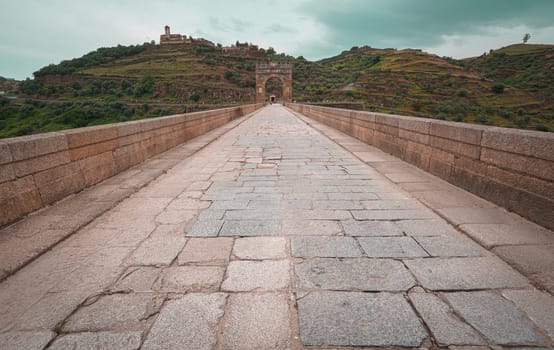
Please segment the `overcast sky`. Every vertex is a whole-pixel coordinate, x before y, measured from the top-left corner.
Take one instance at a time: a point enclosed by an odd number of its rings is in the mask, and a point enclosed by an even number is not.
[[[378,48],[419,48],[439,55],[459,58],[479,55],[488,50],[520,42],[525,33],[532,33],[530,42],[554,44],[554,0],[257,0],[47,0],[0,0],[0,76],[23,79],[45,65],[80,56],[99,47],[136,44],[158,39],[165,25],[171,25],[172,32],[202,37],[227,46],[238,40],[252,42],[265,48],[274,47],[277,51],[314,60],[335,55],[354,46],[368,45]]]

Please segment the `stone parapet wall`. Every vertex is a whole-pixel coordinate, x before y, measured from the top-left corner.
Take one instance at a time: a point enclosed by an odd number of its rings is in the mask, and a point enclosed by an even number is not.
[[[242,106],[121,123],[111,124],[0,140],[0,226],[8,224],[25,215],[108,178],[145,160],[226,123],[261,108],[264,104],[253,104]]]
[[[554,133],[548,133],[441,121],[428,119],[298,104],[289,104],[288,107],[302,114],[339,130],[406,161],[447,181],[540,224],[554,230]]]

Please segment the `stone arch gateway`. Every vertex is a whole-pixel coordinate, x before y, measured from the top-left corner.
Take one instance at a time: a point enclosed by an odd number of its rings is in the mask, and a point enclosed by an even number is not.
[[[268,63],[256,63],[256,103],[262,103],[266,101],[266,84],[269,79],[276,78],[282,82],[283,86],[283,102],[288,103],[292,102],[292,64],[287,64],[270,62]]]

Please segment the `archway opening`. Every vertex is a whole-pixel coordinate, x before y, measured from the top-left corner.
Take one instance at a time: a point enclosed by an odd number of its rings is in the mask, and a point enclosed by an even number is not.
[[[272,103],[283,103],[284,85],[281,79],[274,77],[267,79],[265,86],[265,91],[266,101]]]

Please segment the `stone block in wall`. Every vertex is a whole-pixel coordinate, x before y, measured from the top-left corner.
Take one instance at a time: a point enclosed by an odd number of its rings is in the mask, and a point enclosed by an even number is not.
[[[501,168],[514,170],[523,173],[529,174],[550,181],[554,180],[554,162],[522,155],[505,152],[486,148],[483,148],[481,155],[481,160],[486,163],[495,165]]]
[[[403,150],[405,149],[407,141],[390,134],[381,132],[380,130],[375,130],[373,138],[375,147],[376,146],[382,150],[399,158],[402,158]]]
[[[443,179],[448,180],[450,177],[452,172],[453,164],[448,162],[441,161],[440,159],[436,159],[431,157],[429,161],[429,166],[428,171],[432,174],[437,176]]]
[[[17,137],[3,140],[8,144],[13,162],[14,161],[19,161],[38,157],[40,156],[67,150],[68,148],[67,140],[65,134],[56,132],[55,133],[51,133]]]
[[[402,159],[421,168],[425,170],[429,170],[429,164],[431,156],[433,149],[423,144],[415,142],[410,141],[406,141],[406,146],[402,155]]]
[[[15,171],[13,165],[14,164],[4,164],[0,165],[0,183],[1,183],[15,179]]]
[[[72,161],[78,160],[96,155],[102,153],[115,150],[119,145],[119,141],[116,139],[112,139],[100,142],[76,148],[73,148],[69,150],[70,157]]]
[[[402,129],[403,128],[399,129],[399,137],[403,139],[426,145],[428,145],[430,136],[427,134],[423,134],[418,132]]]
[[[461,156],[454,156],[454,167],[458,168],[465,169],[473,173],[483,175],[487,174],[487,165],[479,160],[465,157]]]
[[[11,162],[12,160],[11,152],[7,143],[0,141],[0,164],[6,164]]]
[[[137,121],[133,121],[129,122],[125,122],[116,124],[115,127],[117,131],[118,138],[120,139],[125,136],[131,135],[138,134],[140,133],[141,129],[140,123]]]
[[[480,146],[475,145],[457,141],[452,139],[447,139],[440,137],[430,136],[429,144],[433,147],[437,148],[441,150],[453,153],[453,154],[467,157],[475,159],[479,159],[480,157],[481,150]]]
[[[546,160],[554,161],[554,134],[535,131],[521,130],[515,130],[503,128],[492,128],[484,130],[481,145],[490,149],[500,150],[506,152],[525,155]]]
[[[399,122],[402,117],[395,115],[390,114],[374,113],[375,117],[375,122],[380,124],[387,125],[396,128],[400,127],[399,126]]]
[[[36,185],[37,186],[44,204],[50,204],[82,189],[85,187],[85,180],[78,162],[73,162],[68,164],[53,168],[33,175]]]
[[[496,179],[500,182],[510,186],[526,190],[543,196],[549,198],[554,198],[554,183],[551,181],[542,180],[525,174],[516,173],[512,171],[499,168],[493,165],[487,165],[486,168],[487,169],[486,174],[489,178]]]
[[[483,131],[486,127],[467,124],[440,121],[431,119],[430,124],[429,135],[435,136],[446,139],[462,142],[466,144],[476,145],[480,145]]]
[[[116,166],[116,170],[118,173],[144,161],[146,158],[145,152],[139,143],[134,143],[120,147],[113,152],[114,161]]]
[[[112,152],[106,152],[101,154],[100,154],[80,160],[79,164],[82,173],[84,177],[86,186],[89,186],[95,184],[116,174],[116,167],[113,158]]]
[[[430,128],[431,120],[422,118],[412,117],[398,117],[398,125],[400,129],[406,130],[414,132],[421,134],[428,135]]]
[[[66,150],[60,152],[45,154],[37,157],[14,162],[14,167],[16,174],[16,176],[20,177],[38,172],[59,166],[70,162],[69,152]]]
[[[69,149],[78,148],[87,145],[95,144],[106,141],[115,139],[118,137],[117,128],[112,125],[104,125],[100,126],[97,126],[82,128],[68,130],[63,132],[66,136]]]
[[[22,216],[32,212],[42,207],[43,205],[39,192],[33,180],[32,176],[28,176],[0,184],[0,206],[3,210],[0,210],[0,226],[7,224]]]

